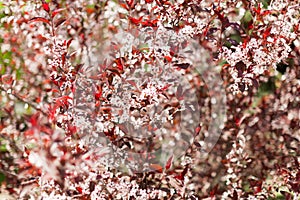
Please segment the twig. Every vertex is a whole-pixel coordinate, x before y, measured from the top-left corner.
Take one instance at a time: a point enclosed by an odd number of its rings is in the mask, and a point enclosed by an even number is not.
[[[6,92],[7,94],[11,94],[12,95],[20,101],[21,101],[27,104],[36,110],[40,112],[45,116],[48,116],[48,114],[44,111],[36,106],[36,105],[21,97],[12,90],[12,92],[10,93],[8,93],[4,87],[2,86],[0,86],[0,90]]]

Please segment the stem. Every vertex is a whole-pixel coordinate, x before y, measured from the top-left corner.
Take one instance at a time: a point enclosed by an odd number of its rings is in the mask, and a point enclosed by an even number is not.
[[[25,103],[27,104],[36,110],[40,112],[45,116],[48,116],[48,114],[44,111],[42,109],[38,108],[38,106],[27,100],[23,98],[17,94],[12,90],[11,95],[12,95],[20,101]],[[7,93],[6,89],[2,86],[0,86],[0,90],[5,92]]]

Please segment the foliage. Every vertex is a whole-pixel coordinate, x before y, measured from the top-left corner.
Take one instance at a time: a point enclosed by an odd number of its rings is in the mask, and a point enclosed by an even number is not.
[[[300,48],[299,31],[300,5],[298,1],[266,0],[261,1],[227,0],[218,1],[208,0],[175,1],[161,0],[75,0],[44,0],[38,1],[10,0],[0,3],[0,86],[0,198],[13,199],[298,199],[300,195],[300,151],[299,147],[300,133]]]

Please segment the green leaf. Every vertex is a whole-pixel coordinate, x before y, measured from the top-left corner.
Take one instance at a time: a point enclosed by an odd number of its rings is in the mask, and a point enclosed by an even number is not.
[[[273,93],[276,89],[275,81],[275,77],[270,77],[267,82],[262,82],[260,85],[259,90],[258,88],[258,93],[269,94]]]
[[[217,65],[222,66],[225,64],[228,64],[226,60],[221,60],[219,64]]]
[[[250,11],[248,10],[247,10],[244,15],[242,19],[241,20],[242,23],[248,23],[252,21],[253,19],[253,17]]]
[[[20,68],[19,67],[16,71],[16,80],[20,80],[22,76],[22,69]]]
[[[241,20],[241,26],[244,28],[248,35],[252,34],[248,31],[250,30],[249,27],[253,22],[253,17],[250,11],[248,10],[247,10]]]
[[[1,144],[0,148],[0,152],[7,152],[6,144]]]
[[[0,172],[0,186],[4,180],[5,181],[6,178],[4,174]]]
[[[5,66],[1,64],[1,59],[0,62],[0,73],[1,75],[5,74],[6,70],[6,67]]]
[[[262,4],[263,4],[263,8],[266,9],[267,9],[271,1],[272,0],[261,0]]]
[[[94,9],[95,7],[95,5],[94,4],[90,4],[85,7],[87,8]]]
[[[3,56],[3,60],[7,59],[10,60],[12,59],[12,52],[10,51],[8,51],[4,53]]]
[[[5,8],[5,5],[3,5],[3,2],[0,2],[0,11]]]
[[[238,34],[233,34],[229,37],[234,40],[238,43],[242,42],[242,39],[240,35]]]

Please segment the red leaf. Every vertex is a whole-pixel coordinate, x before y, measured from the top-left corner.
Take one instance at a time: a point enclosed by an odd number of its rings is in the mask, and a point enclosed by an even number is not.
[[[63,96],[59,98],[56,100],[56,105],[59,106],[65,106],[69,105],[68,100],[72,100],[73,99],[69,96]]]
[[[187,165],[183,171],[182,171],[181,175],[184,177],[186,174],[188,170],[188,166]]]
[[[66,21],[66,19],[62,18],[64,19],[60,19],[55,22],[55,27],[57,27]]]
[[[136,88],[137,88],[137,86],[134,80],[126,80],[127,82],[128,83]]]
[[[154,1],[152,0],[145,0],[147,4],[148,3],[152,3]]]
[[[260,15],[261,9],[260,4],[258,4],[258,8],[257,9],[255,8],[253,9],[256,14]]]
[[[90,14],[94,13],[95,12],[95,8],[93,7],[87,7],[86,10],[87,13]]]
[[[45,18],[41,17],[35,17],[30,20],[28,21],[31,22],[42,22],[46,23],[50,25],[50,21]]]
[[[51,122],[52,121],[54,120],[57,107],[55,106],[51,107],[53,106],[49,106],[48,109],[48,114],[49,112],[48,116]]]
[[[114,78],[113,74],[110,74],[107,79],[109,80],[107,80],[110,86],[111,86],[113,81],[113,76]]]
[[[165,169],[167,170],[170,169],[171,166],[173,161],[174,156],[172,155],[168,160],[166,163]]]
[[[79,64],[75,66],[75,71],[78,72],[80,71],[78,70],[82,70],[81,69],[83,65],[84,64]]]
[[[100,99],[102,95],[102,91],[100,91],[96,93],[95,93],[94,97],[95,95],[95,100],[98,100],[96,101],[100,100]]]
[[[33,136],[34,134],[34,130],[32,129],[28,129],[28,130],[24,132],[24,136]]]
[[[186,69],[191,65],[188,63],[182,63],[178,64],[175,64],[173,65],[182,69]]]
[[[161,6],[162,4],[159,0],[155,0],[157,5]]]
[[[250,37],[248,37],[244,39],[242,46],[243,48],[247,48],[246,47],[250,39],[248,38]]]
[[[66,54],[65,52],[62,56],[62,65],[64,66],[66,59]]]
[[[41,97],[40,96],[36,98],[35,101],[36,103],[40,103],[41,101]]]
[[[81,194],[82,194],[82,190],[83,191],[81,187],[76,187],[76,190]]]
[[[198,148],[201,148],[202,147],[200,143],[195,141],[193,144]]]
[[[237,126],[241,125],[240,124],[240,118],[236,117],[235,120],[236,127]]]
[[[100,107],[101,103],[100,105],[101,102],[100,101],[96,101],[95,106],[96,107]]]
[[[182,98],[183,100],[183,89],[181,85],[180,84],[177,88],[176,94],[175,94],[177,99],[181,100]]]
[[[44,2],[42,5],[44,10],[49,13],[50,12],[50,8],[48,4]]]
[[[153,132],[159,129],[157,127],[153,127],[150,125],[148,125],[147,129],[149,130],[147,131]]]
[[[262,14],[262,16],[265,16],[271,14],[273,12],[270,10],[266,10],[268,11],[264,11]]]
[[[143,24],[141,25],[148,27],[146,26],[152,27],[156,27],[157,25],[158,20],[156,19],[154,20],[150,21],[152,20],[148,20],[140,23]]]
[[[139,25],[141,23],[142,17],[141,17],[137,19],[138,18],[129,17],[129,19],[131,22],[132,23],[136,25]]]
[[[81,33],[79,36],[82,41],[86,40],[85,39],[85,37],[84,33]]]
[[[122,61],[119,57],[118,59],[115,60],[117,61],[115,61],[117,65],[117,68],[121,70],[122,72],[123,70],[123,66]]]
[[[271,28],[273,27],[268,27],[270,28],[267,28],[263,34],[263,39],[266,39],[270,34]]]
[[[64,10],[66,9],[64,8],[59,8],[61,9],[57,9],[52,12],[52,18],[53,18],[59,13]]]
[[[69,125],[68,128],[68,134],[70,135],[74,135],[72,134],[76,133],[77,129],[77,127],[72,125]]]
[[[129,10],[129,8],[127,4],[121,3],[120,2],[120,6],[126,9],[127,10]]]
[[[174,177],[177,179],[183,181],[184,180],[184,176],[185,176],[188,170],[188,166],[186,166],[184,170],[180,173],[181,174]]]
[[[200,125],[199,127],[198,125],[195,129],[195,134],[196,136],[200,133],[201,129]]]
[[[131,8],[135,7],[134,6],[133,2],[134,4],[134,0],[126,0],[127,5]]]
[[[40,114],[39,113],[35,113],[37,114],[32,115],[29,120],[30,124],[31,122],[32,127],[37,127],[38,126],[39,118]]]
[[[169,62],[173,61],[172,60],[172,57],[168,56],[164,56],[165,59]]]
[[[234,190],[232,199],[234,200],[238,200],[238,195],[236,190]]]
[[[151,170],[154,170],[155,172],[162,173],[163,169],[163,167],[161,165],[157,164],[150,164],[150,166],[149,166]]]
[[[47,92],[51,92],[52,90],[52,88],[46,88],[45,91]]]
[[[218,183],[210,192],[210,197],[213,198],[216,194],[218,190]]]
[[[122,132],[126,134],[128,133],[128,131],[127,127],[123,124],[119,124],[117,125]]]
[[[118,69],[110,67],[106,69],[112,72],[112,73],[119,76],[120,78],[121,76],[121,75],[119,71],[118,70]]]
[[[30,154],[30,150],[25,146],[24,147],[24,151],[28,156]]]
[[[10,85],[12,84],[13,80],[12,76],[8,74],[6,74],[1,77],[2,83]]]
[[[70,45],[73,40],[72,38],[68,40],[67,43],[67,47],[68,49]]]

